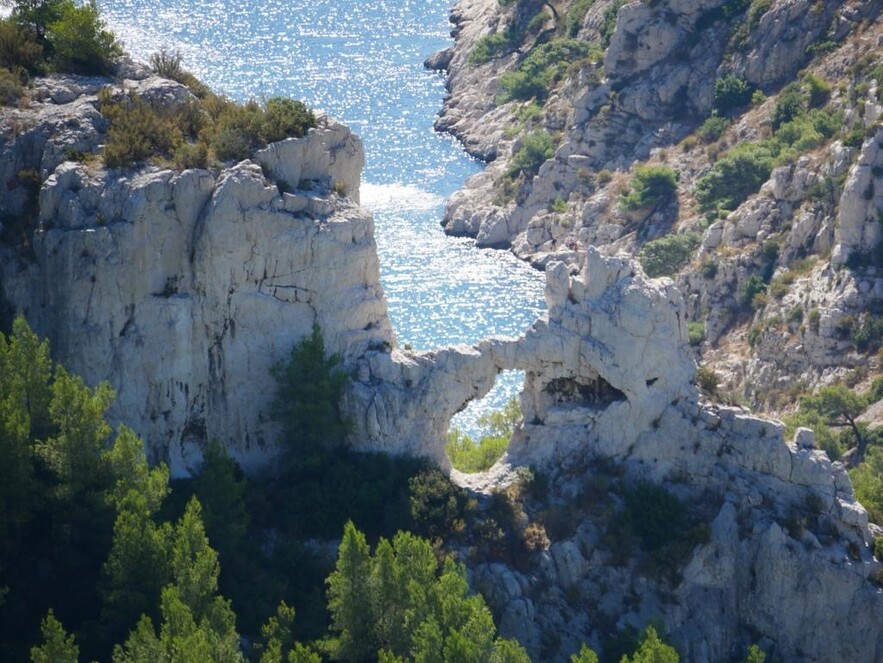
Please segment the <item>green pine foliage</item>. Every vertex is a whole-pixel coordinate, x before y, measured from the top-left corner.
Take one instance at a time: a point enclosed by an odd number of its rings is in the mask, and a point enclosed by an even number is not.
[[[570,68],[594,56],[598,58],[601,54],[585,41],[568,38],[558,38],[535,47],[514,71],[505,72],[500,78],[500,90],[497,100],[498,105],[515,100],[525,101],[535,99],[541,104],[545,101],[551,91],[564,77]]]
[[[349,425],[339,410],[339,401],[350,377],[339,367],[340,359],[339,355],[326,356],[324,341],[319,325],[314,325],[312,333],[293,348],[288,360],[277,362],[270,371],[279,386],[272,410],[272,417],[281,424],[284,434],[283,464],[288,467],[315,462],[319,450],[343,446]]]
[[[758,143],[745,143],[732,149],[722,158],[715,163],[711,170],[698,181],[695,191],[696,197],[703,209],[707,210],[716,207],[733,210],[750,195],[756,192],[769,177],[775,162],[775,157],[769,147]]]
[[[670,234],[646,243],[639,253],[639,259],[646,274],[653,278],[673,275],[690,259],[702,240],[697,232],[686,232],[688,233]]]
[[[31,663],[78,663],[79,657],[79,648],[75,643],[74,635],[69,635],[64,629],[62,625],[55,617],[51,608],[41,625],[41,631],[43,638],[43,644],[31,648]]]
[[[620,663],[679,663],[679,655],[675,649],[661,640],[656,630],[653,626],[648,626],[645,631],[640,644],[637,650],[630,658],[624,656]]]
[[[364,536],[349,522],[345,527],[335,570],[328,578],[329,609],[332,615],[332,631],[337,635],[328,643],[332,657],[351,661],[372,660],[378,651],[383,651],[382,660],[464,662],[502,661],[516,663],[527,660],[525,652],[515,642],[498,640],[491,614],[481,597],[470,593],[464,567],[448,558],[440,568],[430,543],[407,532],[399,532],[392,540],[380,539],[373,556]]]
[[[0,65],[13,72],[17,66],[23,71],[42,74],[48,70],[89,75],[110,73],[114,61],[122,52],[113,34],[106,29],[95,1],[89,1],[79,4],[72,0],[11,0],[12,11],[9,19],[0,20]]]
[[[470,66],[479,66],[511,52],[516,48],[523,38],[521,34],[511,28],[507,30],[486,35],[477,41],[469,58],[469,62]]]
[[[640,165],[636,167],[630,184],[630,188],[621,195],[621,203],[624,209],[631,211],[642,209],[650,209],[669,201],[675,196],[678,177],[676,171],[664,166],[656,166]]]
[[[535,130],[524,137],[520,147],[513,156],[507,169],[507,175],[512,178],[516,177],[521,174],[529,178],[535,175],[543,163],[554,155],[555,145],[550,135],[545,130]]]

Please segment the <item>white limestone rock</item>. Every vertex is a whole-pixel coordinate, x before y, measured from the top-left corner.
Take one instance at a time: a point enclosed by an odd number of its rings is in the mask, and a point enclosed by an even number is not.
[[[151,458],[168,460],[175,476],[186,474],[201,463],[201,448],[209,438],[219,439],[248,472],[261,467],[273,456],[276,430],[267,417],[276,389],[269,371],[316,322],[322,327],[329,352],[341,352],[346,358],[363,355],[369,347],[390,347],[394,339],[381,289],[371,215],[327,190],[311,192],[303,209],[287,204],[275,183],[266,180],[259,165],[246,161],[218,173],[196,170],[179,173],[152,168],[116,173],[67,162],[54,169],[40,190],[40,230],[33,239],[36,262],[3,261],[4,292],[37,331],[50,339],[56,358],[92,384],[107,379],[118,393],[111,415],[123,420],[145,438]],[[342,125],[329,121],[303,138],[263,151],[280,173],[299,172],[348,187],[358,196],[358,172],[363,162],[360,142]]]

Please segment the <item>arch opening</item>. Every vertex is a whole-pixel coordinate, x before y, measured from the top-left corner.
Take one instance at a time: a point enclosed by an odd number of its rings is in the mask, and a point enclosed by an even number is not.
[[[447,435],[446,452],[454,470],[468,474],[486,471],[506,452],[516,427],[520,425],[522,417],[518,395],[524,383],[524,371],[508,370],[498,374],[492,388],[484,397],[471,400],[451,420]]]

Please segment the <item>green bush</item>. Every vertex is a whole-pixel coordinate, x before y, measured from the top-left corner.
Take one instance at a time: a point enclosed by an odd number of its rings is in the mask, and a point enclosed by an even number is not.
[[[726,129],[729,125],[729,121],[726,117],[719,115],[715,112],[703,122],[698,131],[698,135],[701,140],[706,143],[711,143],[718,140],[723,134]]]
[[[565,213],[567,210],[567,203],[562,197],[557,197],[549,206],[549,211],[555,213]]]
[[[240,160],[248,157],[252,151],[270,142],[281,140],[287,137],[299,137],[316,124],[315,116],[302,102],[279,98],[269,99],[263,109],[254,99],[241,106],[228,102],[223,104],[215,122],[211,144],[217,156],[221,161]]]
[[[470,473],[486,471],[504,454],[517,425],[522,416],[517,399],[513,396],[501,410],[490,412],[479,417],[478,422],[488,433],[482,436],[477,444],[471,438],[454,428],[448,435],[446,450],[453,467],[460,471]]]
[[[90,0],[79,7],[72,2],[63,2],[59,18],[48,26],[47,37],[52,47],[54,65],[60,70],[83,74],[103,74],[109,72],[113,61],[122,51],[113,34],[105,28],[95,0]]]
[[[624,193],[621,199],[621,203],[626,210],[631,211],[652,207],[662,202],[666,202],[675,195],[678,176],[674,170],[663,166],[651,166],[641,165],[636,168],[631,182],[630,191]]]
[[[184,143],[179,146],[175,152],[173,160],[176,169],[183,171],[189,169],[203,169],[207,168],[208,162],[208,150],[206,144],[201,141],[196,143]]]
[[[519,65],[515,71],[507,72],[500,77],[500,90],[496,103],[503,104],[513,100],[525,100],[536,99],[541,102],[545,100],[551,88],[563,78],[569,68],[573,63],[588,57],[592,51],[591,45],[584,41],[565,38],[554,40],[536,47],[530,53]]]
[[[722,113],[727,113],[747,105],[751,100],[753,89],[746,81],[732,74],[728,74],[716,80],[714,86],[714,105],[716,109]]]
[[[646,274],[650,277],[668,276],[676,273],[679,268],[690,259],[694,250],[699,246],[701,239],[699,233],[693,232],[678,234],[671,234],[649,242],[643,246],[639,254],[639,259]]]
[[[695,547],[709,540],[709,528],[689,511],[686,504],[662,487],[647,481],[640,481],[635,486],[624,489],[623,496],[625,508],[622,514],[621,533],[635,537],[645,555],[644,563],[648,570],[676,582],[678,571]]]
[[[303,102],[281,97],[275,97],[267,100],[260,135],[261,139],[267,143],[279,141],[291,137],[303,137],[309,129],[316,126],[316,119],[313,113]]]
[[[831,91],[831,84],[813,73],[809,72],[803,76],[803,81],[807,89],[808,100],[807,100],[809,108],[817,108],[824,105],[829,100]]]
[[[468,61],[469,65],[474,66],[482,65],[515,49],[520,42],[522,37],[517,31],[510,29],[503,32],[498,32],[484,36],[477,41]]]
[[[688,339],[691,346],[699,346],[705,338],[705,325],[703,322],[696,321],[688,323]]]
[[[750,195],[756,192],[768,178],[775,163],[774,155],[767,146],[756,143],[746,143],[733,148],[713,166],[711,170],[698,181],[695,193],[702,209],[706,211],[716,208],[735,209]]]
[[[519,149],[513,156],[507,170],[507,175],[514,178],[521,173],[528,177],[535,175],[543,163],[554,155],[555,146],[550,135],[542,130],[536,130],[525,136]]]
[[[183,66],[183,59],[179,51],[171,52],[163,48],[161,50],[150,55],[149,62],[154,72],[159,76],[180,82],[185,73]]]
[[[42,56],[43,52],[42,46],[37,42],[36,35],[31,31],[18,25],[13,20],[0,19],[0,66],[9,70],[20,67],[28,71],[34,71],[39,60]]]
[[[568,10],[564,20],[564,32],[567,37],[576,38],[578,34],[586,14],[596,0],[576,0]]]
[[[470,473],[482,472],[487,470],[505,453],[510,439],[502,437],[486,436],[481,438],[477,444],[468,436],[455,428],[448,435],[445,449],[453,467],[461,472]]]
[[[709,279],[713,279],[717,275],[718,269],[718,264],[713,260],[708,260],[703,262],[700,269],[703,278]]]
[[[408,481],[410,494],[409,500],[411,517],[419,533],[434,538],[446,537],[464,531],[468,504],[468,497],[466,491],[452,483],[449,478],[436,469],[429,469],[415,475]]]
[[[765,293],[767,289],[767,285],[761,277],[757,275],[751,275],[743,285],[741,291],[741,299],[743,304],[752,306],[758,294]]]
[[[781,125],[792,120],[804,111],[805,107],[804,102],[804,97],[799,83],[793,82],[788,85],[782,90],[776,104],[771,121],[774,130],[778,129]]]
[[[104,150],[104,161],[108,168],[125,167],[153,156],[169,156],[182,141],[182,134],[172,119],[162,117],[147,103],[137,96],[127,102],[119,103],[101,103],[101,111],[110,121],[111,126],[108,132]]]
[[[879,523],[883,522],[883,449],[871,447],[864,462],[857,467],[849,471],[850,476],[856,497],[868,511],[870,522]]]
[[[19,77],[9,70],[4,69],[0,69],[0,105],[14,105],[20,99],[24,92],[21,82]]]

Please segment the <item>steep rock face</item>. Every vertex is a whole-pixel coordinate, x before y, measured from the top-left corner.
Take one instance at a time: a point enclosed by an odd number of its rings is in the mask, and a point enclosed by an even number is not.
[[[516,570],[496,561],[473,567],[473,579],[496,611],[502,632],[525,643],[537,660],[565,660],[584,641],[600,646],[616,630],[658,619],[685,659],[697,663],[724,660],[758,640],[782,661],[877,660],[883,651],[883,628],[876,617],[883,606],[883,595],[871,578],[879,571],[865,510],[857,503],[844,468],[813,447],[812,432],[802,428],[792,443],[784,440],[782,424],[752,417],[740,409],[704,403],[694,385],[695,365],[687,345],[683,301],[671,280],[648,280],[634,262],[621,258],[606,258],[590,248],[581,272],[573,276],[562,262],[547,269],[548,315],[518,339],[491,339],[473,346],[420,353],[370,353],[360,363],[359,377],[349,395],[348,408],[367,447],[429,456],[443,462],[444,435],[450,416],[468,399],[485,394],[499,369],[520,368],[527,375],[521,401],[524,418],[505,457],[485,475],[458,476],[458,480],[481,493],[496,490],[502,483],[517,481],[519,465],[551,476],[558,509],[567,510],[566,500],[601,476],[594,464],[619,467],[629,480],[659,483],[706,515],[708,538],[694,545],[675,580],[653,572],[631,558],[614,561],[603,521],[621,499],[604,491],[593,508],[579,512],[575,533],[556,540],[535,557],[530,570]],[[559,644],[550,647],[550,633]]]
[[[329,350],[351,357],[394,342],[380,285],[372,216],[356,205],[363,155],[360,140],[335,121],[321,117],[320,124],[303,138],[278,142],[254,155],[259,164],[246,161],[220,171],[188,170],[180,173],[151,167],[120,172],[42,156],[48,175],[40,190],[38,227],[32,238],[32,260],[18,247],[2,247],[2,282],[7,304],[24,315],[37,332],[49,338],[58,360],[93,384],[107,379],[118,393],[112,414],[144,436],[152,457],[169,461],[174,474],[185,474],[201,463],[201,446],[211,437],[220,440],[248,471],[264,465],[273,453],[276,431],[267,418],[276,391],[269,371],[316,322],[322,327]],[[67,127],[79,127],[83,144],[92,142],[95,99],[84,92],[58,109],[41,107],[32,129],[2,147],[11,163],[22,163],[32,143],[31,133],[46,137],[47,146],[57,141],[55,117],[69,112]],[[157,81],[140,85],[155,93],[183,91],[181,85]],[[274,181],[293,182],[294,191],[282,193]]]
[[[686,342],[686,330],[679,293],[671,282],[650,281],[631,262],[618,258],[605,259],[592,250],[584,272],[572,282],[566,264],[556,263],[547,270],[548,318],[537,321],[521,339],[492,338],[472,347],[461,346],[429,352],[371,353],[361,362],[348,406],[358,424],[360,445],[380,450],[404,451],[446,463],[443,446],[451,417],[471,400],[486,395],[499,371],[515,369],[527,372],[521,406],[526,424],[513,441],[509,454],[520,463],[554,466],[575,464],[596,451],[595,445],[627,445],[660,414],[671,400],[691,396],[695,367]]]

